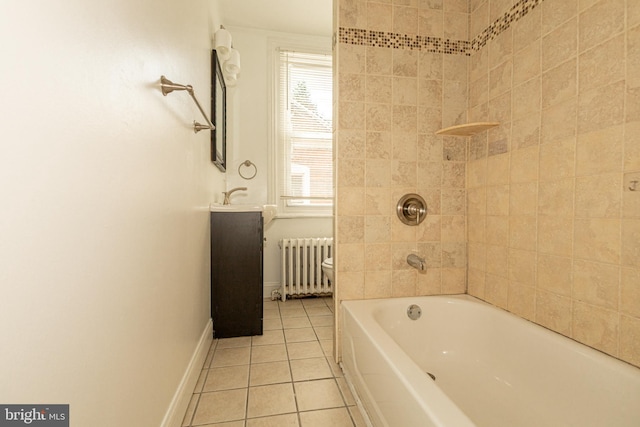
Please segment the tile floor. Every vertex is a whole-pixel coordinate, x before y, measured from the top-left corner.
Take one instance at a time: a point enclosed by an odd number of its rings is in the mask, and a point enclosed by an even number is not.
[[[309,298],[285,301],[264,301],[264,334],[260,336],[219,339],[214,340],[183,422],[183,426],[228,427],[366,427],[365,423],[338,365],[334,362],[332,354],[333,314],[333,302],[330,298]]]

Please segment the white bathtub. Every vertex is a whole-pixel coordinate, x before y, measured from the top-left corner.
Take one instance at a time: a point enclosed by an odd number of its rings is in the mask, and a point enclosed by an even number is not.
[[[342,366],[367,412],[374,426],[410,427],[501,427],[602,426],[613,427],[640,426],[640,369],[634,367],[469,296],[460,295],[357,301],[343,301],[342,306]],[[407,309],[412,303],[421,306],[422,316],[417,320],[408,319]],[[427,373],[435,375],[435,382]]]

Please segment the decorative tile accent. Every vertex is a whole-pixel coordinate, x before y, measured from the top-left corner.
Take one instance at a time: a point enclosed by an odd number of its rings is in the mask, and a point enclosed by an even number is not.
[[[488,41],[494,39],[513,24],[526,15],[544,0],[519,0],[516,4],[470,41],[445,39],[438,37],[408,35],[396,33],[353,28],[339,27],[338,39],[340,43],[376,47],[424,51],[438,53],[464,55],[468,56],[484,47]]]

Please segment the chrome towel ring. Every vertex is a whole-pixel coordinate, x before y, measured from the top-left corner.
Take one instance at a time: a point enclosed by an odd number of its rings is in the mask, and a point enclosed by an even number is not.
[[[256,176],[257,172],[257,167],[254,163],[249,160],[246,160],[239,165],[238,169],[238,173],[243,179],[250,180],[254,178]],[[243,174],[242,169],[241,169],[243,166],[248,168],[253,167],[253,172],[250,176]]]

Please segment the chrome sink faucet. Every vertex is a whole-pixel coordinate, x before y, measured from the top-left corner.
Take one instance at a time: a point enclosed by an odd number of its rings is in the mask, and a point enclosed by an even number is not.
[[[223,192],[224,198],[223,205],[229,205],[230,203],[230,198],[231,194],[237,191],[246,191],[247,189],[247,187],[237,187],[225,192]]]

